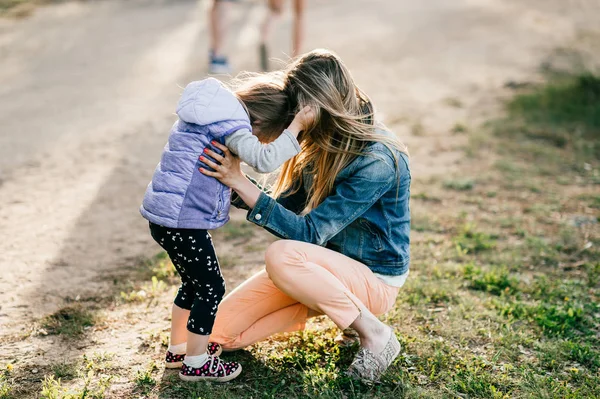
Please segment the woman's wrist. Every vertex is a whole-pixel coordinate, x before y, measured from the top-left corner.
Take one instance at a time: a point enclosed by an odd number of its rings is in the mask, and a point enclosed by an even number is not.
[[[236,182],[231,187],[239,196],[250,209],[254,208],[262,191],[247,178],[246,176],[242,175],[240,179],[236,179]]]
[[[245,184],[247,182],[249,182],[248,178],[242,173],[238,176],[237,176],[230,186],[230,188],[237,192],[238,188],[242,188]]]

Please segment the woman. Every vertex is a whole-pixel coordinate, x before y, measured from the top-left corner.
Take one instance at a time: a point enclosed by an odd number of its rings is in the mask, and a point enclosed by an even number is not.
[[[212,338],[229,350],[245,347],[276,333],[303,329],[307,318],[322,314],[329,316],[342,330],[352,326],[360,335],[361,347],[349,370],[350,375],[375,382],[399,354],[400,345],[392,329],[376,318],[393,307],[398,292],[408,276],[410,215],[409,208],[410,173],[405,147],[390,133],[373,125],[371,101],[355,84],[349,72],[337,55],[319,49],[304,55],[287,69],[286,85],[290,100],[298,101],[294,108],[310,106],[316,116],[314,122],[299,138],[303,151],[284,165],[270,197],[244,176],[236,159],[224,147],[217,145],[225,154],[209,153],[216,162],[205,161],[214,171],[202,168],[201,172],[216,178],[233,189],[249,210],[247,219],[283,239],[272,244],[265,253],[266,270],[258,273],[237,288],[221,302]]]

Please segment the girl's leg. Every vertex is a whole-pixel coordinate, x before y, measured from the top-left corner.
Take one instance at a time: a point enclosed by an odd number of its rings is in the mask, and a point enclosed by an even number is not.
[[[384,284],[364,265],[341,254],[316,245],[296,241],[282,240],[274,243],[268,248],[266,256],[266,270],[274,284],[284,293],[298,300],[310,308],[327,315],[342,329],[351,326],[356,329],[361,338],[361,345],[375,353],[380,353],[390,339],[390,328],[378,320],[375,316],[387,312],[393,305],[399,289]]]
[[[187,322],[187,351],[179,377],[188,381],[209,380],[228,381],[238,376],[241,372],[241,366],[235,362],[224,362],[216,356],[209,355],[207,348],[218,308],[225,291],[225,283],[221,274],[217,258],[210,234],[204,230],[184,230],[179,238],[181,251],[177,251],[177,261],[188,278],[185,284],[192,287],[193,302]]]
[[[178,355],[183,355],[186,353],[187,331],[186,326],[189,316],[191,307],[193,303],[194,294],[189,276],[182,266],[179,255],[183,250],[181,231],[177,229],[168,228],[150,223],[151,234],[154,239],[167,253],[179,275],[182,281],[182,285],[180,286],[171,311],[171,330],[169,351]]]
[[[186,324],[188,345],[187,356],[195,356],[206,353],[207,346],[209,337],[212,331],[218,307],[223,297],[225,290],[225,283],[220,271],[217,257],[210,234],[204,230],[193,230],[183,234],[183,250],[177,254],[181,267],[189,277],[188,281],[192,288],[193,296],[191,310]]]
[[[170,344],[174,346],[182,344],[187,342],[187,331],[186,327],[188,319],[189,319],[190,311],[189,309],[184,309],[178,306],[174,303],[172,306],[171,334],[170,340]]]
[[[307,318],[308,308],[279,290],[268,277],[267,273],[263,270],[244,282],[228,295],[224,299],[220,304],[212,336],[212,340],[222,345],[225,350],[233,350],[242,348],[264,339],[275,333],[295,331],[303,329]]]

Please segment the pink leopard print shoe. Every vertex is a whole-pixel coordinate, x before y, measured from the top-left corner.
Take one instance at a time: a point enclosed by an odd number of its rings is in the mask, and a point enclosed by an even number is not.
[[[217,356],[213,356],[209,355],[208,360],[201,366],[197,368],[188,366],[184,363],[179,374],[180,379],[184,381],[205,381],[226,382],[234,379],[241,374],[242,366],[236,362],[224,362]]]
[[[170,351],[167,351],[165,362],[165,367],[171,369],[178,368],[182,367],[183,361],[185,357],[185,354],[175,354]],[[220,356],[222,352],[222,348],[220,344],[212,342],[209,342],[207,349],[207,354],[215,356]]]

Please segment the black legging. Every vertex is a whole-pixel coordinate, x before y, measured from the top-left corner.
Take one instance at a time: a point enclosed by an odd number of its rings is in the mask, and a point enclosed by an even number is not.
[[[182,284],[179,289],[174,302],[177,306],[191,311],[186,328],[191,332],[202,335],[207,335],[211,334],[218,307],[225,292],[225,283],[221,274],[217,258],[210,234],[206,230],[169,228],[150,223],[150,229],[152,237],[168,254],[182,280]]]

